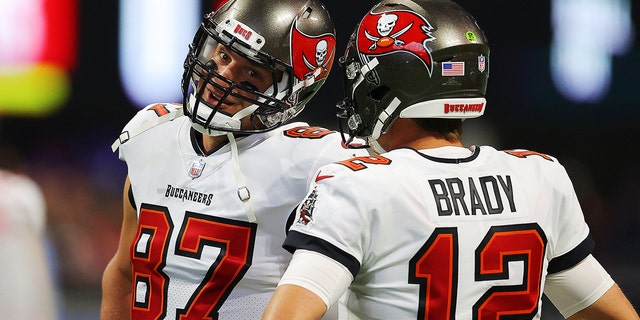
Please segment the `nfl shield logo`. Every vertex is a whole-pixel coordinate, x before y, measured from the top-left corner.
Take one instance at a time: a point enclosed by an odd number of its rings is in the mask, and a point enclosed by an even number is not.
[[[194,179],[199,177],[202,173],[203,170],[205,166],[205,163],[200,159],[198,159],[193,161],[189,170],[188,175]]]
[[[484,72],[485,70],[486,64],[486,60],[485,56],[481,54],[482,55],[478,56],[478,69],[480,72]]]

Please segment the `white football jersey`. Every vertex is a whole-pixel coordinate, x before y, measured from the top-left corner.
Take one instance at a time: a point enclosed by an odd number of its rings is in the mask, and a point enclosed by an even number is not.
[[[38,185],[29,177],[9,171],[0,170],[0,208],[0,231],[5,227],[19,226],[28,228],[42,235],[45,231],[46,217],[45,219],[46,207],[44,197]]]
[[[322,165],[352,157],[366,152],[342,148],[340,133],[302,123],[292,123],[269,132],[236,138],[239,157],[233,159],[229,143],[209,155],[204,155],[197,143],[189,119],[184,116],[171,117],[173,113],[181,112],[180,105],[156,104],[139,111],[124,129],[120,139],[119,155],[127,164],[138,216],[138,232],[131,247],[134,283],[133,314],[135,319],[259,319],[291,257],[282,247],[286,232],[286,223],[290,215],[304,197],[317,169]],[[248,189],[239,188],[238,171],[233,171],[236,163]],[[245,204],[239,197],[239,193],[250,197]],[[256,221],[251,221],[248,209],[255,213]],[[159,122],[160,116],[173,120]]]
[[[398,149],[379,156],[363,156],[324,166],[320,169],[306,199],[298,208],[297,217],[285,242],[285,248],[292,251],[299,248],[319,252],[344,265],[355,276],[346,297],[341,300],[351,314],[343,319],[496,319],[501,315],[519,315],[523,318],[538,319],[541,315],[541,301],[546,275],[572,267],[588,255],[594,247],[572,184],[564,168],[554,157],[526,150],[499,151],[485,146],[468,148],[448,147],[418,151],[407,148]]]

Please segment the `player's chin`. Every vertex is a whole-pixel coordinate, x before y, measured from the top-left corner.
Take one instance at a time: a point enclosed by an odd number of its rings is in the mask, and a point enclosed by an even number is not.
[[[226,115],[231,116],[235,115],[235,114],[244,109],[248,106],[247,105],[235,103],[227,104],[229,103],[222,103],[219,108],[218,111]]]

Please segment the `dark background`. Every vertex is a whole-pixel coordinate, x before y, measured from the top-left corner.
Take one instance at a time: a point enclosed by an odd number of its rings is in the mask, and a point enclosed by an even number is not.
[[[467,120],[465,142],[477,144],[491,144],[500,149],[524,148],[554,155],[564,164],[572,179],[597,245],[595,254],[621,285],[635,305],[640,305],[640,278],[636,273],[640,265],[640,237],[636,234],[640,224],[640,164],[637,159],[639,131],[636,123],[640,115],[637,93],[640,82],[640,49],[636,38],[631,50],[624,56],[614,56],[611,88],[604,100],[598,103],[580,104],[569,102],[554,89],[549,66],[549,47],[551,40],[550,1],[487,1],[459,0],[460,4],[476,17],[488,37],[491,48],[487,111],[481,119]],[[110,149],[121,128],[137,110],[126,97],[120,84],[118,66],[118,1],[80,1],[79,63],[72,73],[72,96],[61,110],[45,118],[0,117],[0,158],[4,164],[32,176],[42,187],[49,206],[49,229],[55,254],[53,259],[68,319],[96,319],[102,269],[115,250],[121,220],[121,188],[127,168]],[[298,119],[335,129],[334,108],[342,93],[340,69],[336,62],[328,81]],[[344,52],[344,46],[355,24],[375,2],[324,0],[335,21],[338,34],[338,57]],[[638,2],[632,1],[632,15],[636,25],[640,24]],[[602,40],[591,36],[590,29],[577,36],[596,44]],[[202,1],[204,10],[211,10],[210,2]],[[180,79],[175,79],[176,86],[180,86]],[[592,27],[599,28],[597,19]]]

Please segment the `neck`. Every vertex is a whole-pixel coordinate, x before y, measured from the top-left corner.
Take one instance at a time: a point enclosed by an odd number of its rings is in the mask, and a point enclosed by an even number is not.
[[[390,150],[405,147],[412,148],[418,150],[442,147],[445,146],[452,146],[463,147],[462,142],[460,141],[449,141],[445,139],[436,137],[427,132],[417,125],[416,122],[409,119],[398,118],[388,129],[387,132],[379,137],[378,141],[385,150]]]
[[[202,134],[199,135],[201,141],[201,145],[205,153],[209,153],[217,149],[228,142],[228,139],[226,135],[215,136],[211,136]]]
[[[462,143],[458,141],[456,142],[452,142],[442,139],[436,138],[432,136],[426,136],[420,138],[409,141],[405,144],[401,146],[405,147],[409,147],[417,150],[426,149],[436,148],[440,147],[449,146],[463,147]]]

